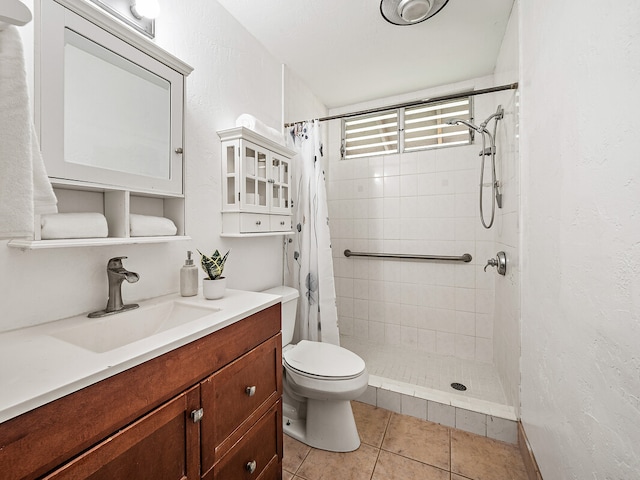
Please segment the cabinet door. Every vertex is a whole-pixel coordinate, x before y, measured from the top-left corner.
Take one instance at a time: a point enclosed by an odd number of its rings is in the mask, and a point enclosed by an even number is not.
[[[59,480],[76,480],[80,479],[103,480],[125,479],[138,480],[182,480],[199,478],[199,450],[198,446],[199,424],[193,422],[190,416],[191,412],[199,408],[199,387],[196,386],[163,405],[43,478]]]
[[[250,212],[265,213],[269,212],[268,195],[269,191],[268,186],[270,185],[269,178],[268,164],[269,152],[268,150],[255,144],[241,139],[240,144],[243,178],[240,191],[241,202],[240,205],[242,210]]]
[[[201,399],[204,415],[201,424],[201,453],[202,473],[206,473],[247,431],[281,396],[282,384],[281,335],[278,334],[257,347],[226,367],[217,372],[201,383]]]
[[[290,160],[282,156],[273,153],[270,157],[270,212],[274,214],[280,214],[291,215],[291,191],[290,187],[291,181],[291,177]]]

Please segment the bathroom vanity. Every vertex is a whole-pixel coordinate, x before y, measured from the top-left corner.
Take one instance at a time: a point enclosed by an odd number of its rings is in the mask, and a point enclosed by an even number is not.
[[[24,354],[26,366],[15,366],[31,379],[19,374],[2,372],[3,388],[29,390],[34,382],[48,383],[46,373],[68,364],[67,373],[56,374],[58,385],[43,386],[41,394],[33,399],[26,394],[18,401],[19,393],[3,393],[0,414],[7,416],[17,408],[22,410],[51,396],[59,397],[0,423],[0,471],[3,479],[162,479],[282,479],[282,352],[280,327],[281,307],[276,296],[230,290],[228,297],[217,302],[211,314],[154,335],[156,340],[143,339],[99,353],[89,343],[83,348],[60,340],[71,322],[62,321],[0,335],[0,357],[12,356],[9,345],[21,338],[27,342],[19,351],[49,344],[48,363],[37,365]],[[91,383],[63,396],[67,384],[72,383],[76,362],[83,363],[77,369],[97,373],[76,380],[75,384]],[[211,305],[200,298],[189,304],[195,307]],[[106,377],[91,384],[96,375]]]

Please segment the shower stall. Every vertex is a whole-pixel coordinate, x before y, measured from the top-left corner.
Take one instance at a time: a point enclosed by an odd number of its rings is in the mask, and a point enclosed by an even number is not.
[[[406,413],[419,412],[418,416],[454,426],[458,426],[458,410],[484,415],[484,431],[487,435],[487,418],[518,419],[519,359],[519,273],[518,258],[519,178],[517,132],[517,89],[474,96],[472,118],[467,121],[473,141],[469,144],[342,160],[339,151],[341,133],[335,121],[329,125],[327,188],[341,345],[362,356],[372,377],[365,401]],[[499,250],[507,253],[508,268],[506,276],[497,275],[495,268],[484,268]],[[402,257],[360,256],[356,253],[398,254]],[[403,256],[443,256],[445,259],[403,258]],[[344,256],[347,249],[357,254]],[[479,187],[480,193],[480,218],[478,210]]]

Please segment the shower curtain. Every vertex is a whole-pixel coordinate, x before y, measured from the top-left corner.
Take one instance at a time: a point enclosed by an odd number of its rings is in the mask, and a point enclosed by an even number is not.
[[[294,204],[294,223],[296,231],[294,241],[294,266],[293,279],[300,292],[299,311],[300,339],[325,342],[339,345],[339,337],[329,224],[324,173],[322,162],[322,151],[321,134],[318,120],[297,125],[290,131],[296,148],[299,152],[294,165],[296,192],[296,200]]]

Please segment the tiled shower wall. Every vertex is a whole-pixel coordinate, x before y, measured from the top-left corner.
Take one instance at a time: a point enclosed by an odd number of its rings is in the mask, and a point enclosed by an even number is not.
[[[495,270],[483,271],[487,259],[496,256],[494,232],[483,228],[478,220],[479,142],[473,145],[341,161],[331,150],[327,182],[340,331],[342,335],[352,335],[377,343],[411,348],[485,362],[493,362],[493,331]],[[474,257],[471,263],[380,260],[343,256],[345,248],[353,251],[437,255],[459,255],[469,253]],[[479,122],[495,109],[495,102],[481,101],[487,107],[475,115]]]

